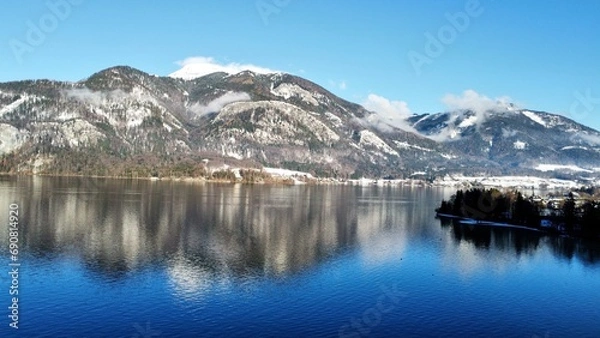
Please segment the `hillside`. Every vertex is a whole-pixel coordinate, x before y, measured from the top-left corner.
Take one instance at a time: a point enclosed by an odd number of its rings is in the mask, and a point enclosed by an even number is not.
[[[306,171],[319,175],[343,177],[435,177],[450,173],[553,175],[595,175],[600,169],[600,133],[561,116],[542,112],[509,108],[503,111],[490,111],[483,114],[467,111],[414,115],[408,120],[416,132],[399,129],[383,123],[376,113],[335,96],[317,84],[290,74],[259,74],[247,71],[236,74],[216,73],[189,80],[151,75],[129,67],[119,66],[101,71],[82,81],[74,83],[42,80],[0,83],[0,172],[102,175],[201,175],[207,162],[217,165],[258,168],[264,166]]]

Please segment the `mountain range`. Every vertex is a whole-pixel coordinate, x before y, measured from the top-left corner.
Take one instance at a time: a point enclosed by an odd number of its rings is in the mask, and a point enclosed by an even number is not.
[[[376,112],[340,98],[311,81],[285,73],[263,74],[246,71],[237,74],[215,73],[191,79],[155,76],[130,67],[118,66],[101,71],[80,82],[37,80],[0,83],[0,172],[99,175],[148,175],[178,172],[186,176],[205,165],[255,168],[274,167],[310,172],[316,175],[344,177],[437,177],[449,174],[522,175],[592,179],[600,173],[600,133],[563,116],[540,111],[518,108],[511,104],[497,105],[490,109],[466,109],[430,114],[416,114],[408,117],[402,126],[391,123]]]

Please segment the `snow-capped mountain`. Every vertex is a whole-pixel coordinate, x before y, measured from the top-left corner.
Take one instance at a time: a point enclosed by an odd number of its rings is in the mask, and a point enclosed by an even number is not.
[[[558,171],[588,174],[598,171],[600,160],[600,133],[563,116],[538,111],[518,109],[512,106],[483,112],[476,112],[468,110],[413,116],[409,120],[414,128],[424,135],[443,144],[457,152],[491,161],[504,168],[545,172]]]
[[[463,111],[413,116],[408,121],[418,133],[412,133],[388,125],[373,112],[338,97],[313,82],[285,73],[262,74],[248,71],[232,74],[217,72],[202,76],[159,77],[128,67],[119,66],[101,71],[80,82],[73,83],[44,80],[0,83],[0,172],[31,172],[120,175],[135,171],[144,175],[159,167],[168,166],[187,173],[205,159],[236,162],[240,166],[265,166],[307,171],[319,175],[416,177],[432,177],[447,174],[522,174],[550,176],[565,173],[592,175],[600,170],[600,133],[559,115],[517,109],[512,106],[486,112]]]
[[[425,168],[436,170],[457,156],[440,144],[425,137],[393,128],[375,128],[368,121],[373,113],[356,104],[345,101],[312,82],[287,74],[259,74],[246,70],[237,74],[215,73],[189,80],[170,77],[157,77],[129,67],[114,67],[95,74],[83,81],[71,83],[44,80],[15,82],[0,84],[0,153],[3,157],[3,171],[64,172],[103,174],[121,172],[133,164],[137,168],[167,163],[175,165],[183,159],[224,158],[241,161],[254,165],[264,165],[310,171],[320,174],[387,176],[404,176]]]

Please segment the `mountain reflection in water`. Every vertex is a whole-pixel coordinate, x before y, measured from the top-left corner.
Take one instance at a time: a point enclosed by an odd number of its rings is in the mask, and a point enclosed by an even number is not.
[[[419,200],[430,200],[435,192],[416,188],[402,193],[416,195],[406,199],[389,188],[381,188],[383,192],[345,186],[294,187],[261,185],[226,185],[183,182],[162,182],[73,178],[29,178],[19,178],[18,187],[32,191],[21,203],[23,214],[22,222],[27,223],[22,234],[29,253],[40,258],[50,258],[62,254],[71,254],[81,259],[92,272],[107,278],[124,278],[129,271],[159,262],[172,264],[172,271],[195,270],[198,275],[223,276],[230,278],[253,278],[259,276],[281,277],[299,272],[347,249],[363,245],[365,249],[384,234],[394,233],[396,242],[406,241],[407,237],[424,235],[429,229],[422,227],[423,219],[430,219],[429,211],[419,206]],[[14,189],[2,194],[3,203],[18,199]]]
[[[30,191],[29,197],[20,202],[23,213],[22,222],[27,225],[22,232],[27,249],[35,258],[50,259],[58,255],[70,255],[81,261],[89,272],[108,279],[126,278],[131,271],[159,264],[166,265],[176,284],[194,289],[202,287],[202,280],[231,280],[239,282],[261,277],[283,278],[317,266],[329,257],[342,254],[347,250],[360,249],[367,260],[385,259],[386,254],[397,255],[409,241],[426,241],[445,247],[465,242],[471,244],[479,251],[513,256],[532,255],[544,244],[556,255],[568,259],[575,257],[587,264],[596,264],[600,258],[599,246],[572,239],[548,236],[522,231],[461,225],[442,220],[441,230],[432,224],[433,208],[450,190],[381,187],[365,188],[346,186],[291,186],[210,184],[195,182],[162,182],[73,178],[34,178],[19,178],[15,188],[5,188],[0,197],[5,206],[18,199],[17,192],[26,189]],[[444,260],[461,258],[449,252]]]

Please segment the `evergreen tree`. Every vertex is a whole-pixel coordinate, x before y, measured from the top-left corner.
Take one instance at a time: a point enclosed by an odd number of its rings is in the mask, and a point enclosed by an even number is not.
[[[576,206],[574,196],[572,192],[570,192],[567,199],[565,201],[562,208],[564,220],[565,222],[566,230],[570,232],[573,231],[575,224],[576,220],[575,207]]]
[[[463,216],[462,210],[463,208],[464,198],[464,194],[462,190],[458,190],[455,196],[454,195],[454,199],[452,207],[452,214],[458,216]]]
[[[581,223],[582,231],[582,235],[589,238],[598,238],[600,235],[600,202],[596,201],[591,201],[586,203],[583,207],[583,214]]]
[[[515,201],[514,204],[512,215],[512,220],[517,223],[521,224],[525,222],[526,216],[526,210],[525,201],[521,193],[522,192],[517,192],[517,196]]]

